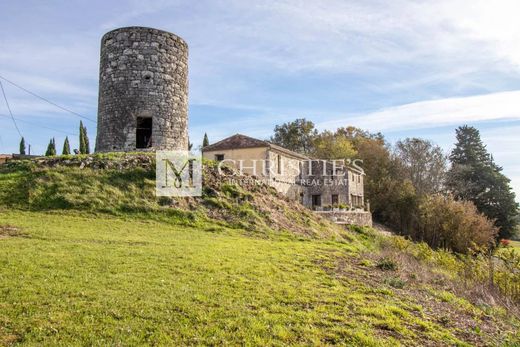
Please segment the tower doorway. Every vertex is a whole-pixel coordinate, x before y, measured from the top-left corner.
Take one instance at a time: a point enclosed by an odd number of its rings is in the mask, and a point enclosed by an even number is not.
[[[152,117],[137,117],[136,132],[136,148],[150,148],[152,145]]]

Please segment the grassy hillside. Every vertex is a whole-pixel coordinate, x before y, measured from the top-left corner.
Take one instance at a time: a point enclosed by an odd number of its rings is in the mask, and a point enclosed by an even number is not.
[[[243,229],[266,236],[273,234],[286,233],[297,234],[303,237],[326,237],[335,236],[341,238],[341,230],[331,223],[315,215],[302,206],[290,202],[278,194],[273,188],[262,185],[254,185],[246,182],[242,186],[228,183],[227,179],[217,179],[217,170],[214,163],[206,163],[203,177],[204,185],[203,196],[194,198],[155,198],[155,167],[154,156],[149,154],[97,154],[88,156],[65,156],[39,159],[35,161],[12,162],[0,167],[0,205],[12,208],[37,211],[60,210],[77,210],[118,215],[138,214],[147,218],[194,226],[210,223],[228,227]],[[229,170],[225,173],[235,181],[241,177]]]
[[[423,244],[415,244],[398,237],[384,236],[366,227],[343,230],[282,199],[267,187],[234,186],[215,181],[211,171],[205,173],[206,187],[204,197],[197,199],[157,201],[153,196],[153,171],[147,156],[129,159],[117,156],[112,158],[89,157],[87,165],[83,158],[49,160],[43,163],[24,163],[0,168],[0,346],[21,345],[69,346],[74,345],[280,345],[419,346],[517,346],[520,338],[517,307],[497,302],[484,291],[468,291],[459,274],[467,269],[462,259],[448,252],[434,251]]]
[[[5,232],[0,244],[0,344],[18,343],[56,345],[85,344],[119,344],[160,343],[191,344],[252,343],[262,345],[292,343],[304,344],[399,345],[431,345],[512,344],[515,325],[499,312],[482,310],[465,300],[434,286],[421,287],[409,279],[399,279],[399,272],[381,270],[367,251],[372,247],[345,243],[282,237],[268,240],[247,236],[236,230],[222,229],[217,232],[159,222],[72,213],[5,211],[1,213],[0,222]],[[366,241],[373,237],[360,235]]]

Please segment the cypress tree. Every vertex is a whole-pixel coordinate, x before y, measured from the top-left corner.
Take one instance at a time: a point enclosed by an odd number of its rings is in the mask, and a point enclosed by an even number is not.
[[[63,155],[67,155],[71,154],[69,141],[67,136],[65,139],[62,152]]]
[[[205,133],[204,136],[203,140],[202,147],[205,147],[209,145],[210,144],[209,141],[207,133]]]
[[[87,152],[87,145],[85,133],[85,129],[83,125],[82,121],[80,121],[79,132],[79,150],[80,154],[86,154]]]
[[[52,138],[49,143],[46,151],[45,156],[55,156],[56,154],[55,140],[56,139]]]
[[[26,147],[24,137],[22,137],[19,145],[19,151],[20,155],[25,155],[26,153]]]
[[[48,145],[45,153],[45,156],[51,156],[51,152],[52,140],[51,140]]]
[[[82,121],[80,121],[79,130],[79,150],[80,154],[83,154],[84,150],[84,143],[83,130],[83,126]]]
[[[457,199],[472,201],[479,211],[495,222],[496,227],[500,227],[499,238],[510,238],[514,233],[517,225],[518,205],[515,200],[515,195],[510,185],[510,180],[501,172],[502,168],[497,165],[481,140],[479,131],[475,127],[463,126],[456,130],[457,143],[450,156],[452,166],[448,174],[447,186]]]
[[[85,145],[85,154],[90,154],[90,149],[89,140],[87,132],[87,129],[84,125],[83,130]]]

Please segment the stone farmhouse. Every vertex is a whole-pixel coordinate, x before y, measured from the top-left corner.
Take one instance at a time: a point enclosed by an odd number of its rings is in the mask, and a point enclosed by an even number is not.
[[[339,162],[325,161],[310,158],[266,141],[257,139],[240,134],[236,134],[202,149],[204,158],[221,162],[233,166],[244,174],[252,176],[270,185],[287,197],[317,211],[341,212],[339,210],[362,211],[367,207],[364,198],[364,173],[359,169]]]

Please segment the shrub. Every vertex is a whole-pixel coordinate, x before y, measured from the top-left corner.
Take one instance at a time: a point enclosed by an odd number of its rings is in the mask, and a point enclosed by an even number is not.
[[[409,248],[412,244],[412,242],[403,237],[399,236],[396,236],[389,239],[392,244],[391,246],[401,251],[404,251]]]
[[[383,257],[377,262],[376,267],[384,271],[395,271],[399,268],[398,267],[397,263],[393,260],[389,258],[385,257]]]
[[[248,201],[252,200],[252,194],[246,191],[241,187],[239,185],[231,184],[226,184],[228,183],[221,185],[221,189],[224,194],[231,198],[236,199],[242,201]]]
[[[406,282],[400,278],[398,277],[388,277],[390,278],[386,278],[384,282],[388,285],[395,288],[402,289],[406,284]]]
[[[419,207],[419,215],[418,238],[425,241],[431,246],[437,248],[446,248],[461,253],[467,253],[473,248],[479,248],[486,249],[493,245],[494,239],[498,232],[492,221],[478,212],[474,204],[466,201],[456,201],[450,196],[433,195],[425,197]]]

